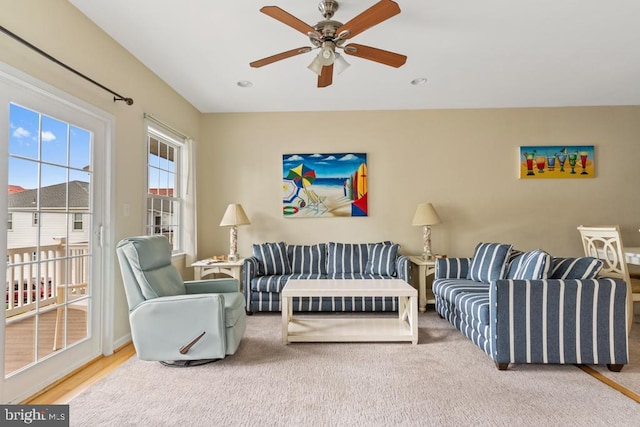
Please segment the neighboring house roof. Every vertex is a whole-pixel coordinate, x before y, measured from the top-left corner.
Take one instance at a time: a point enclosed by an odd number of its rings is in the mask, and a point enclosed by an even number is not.
[[[40,208],[66,208],[67,187],[66,183],[62,183],[40,188]],[[89,183],[81,181],[72,181],[68,183],[69,195],[69,208],[88,208],[89,204]],[[37,194],[37,189],[30,189],[8,195],[8,208],[36,208]]]
[[[12,194],[24,191],[26,190],[22,187],[17,185],[8,185],[8,194]]]

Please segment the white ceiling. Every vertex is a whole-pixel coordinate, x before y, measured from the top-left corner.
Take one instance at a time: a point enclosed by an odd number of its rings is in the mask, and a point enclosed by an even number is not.
[[[346,56],[352,67],[333,78],[333,85],[317,89],[317,76],[307,69],[317,50],[255,69],[249,66],[249,62],[294,48],[311,45],[303,34],[260,12],[262,6],[275,5],[313,26],[323,18],[317,8],[318,0],[68,0],[75,6],[202,112],[233,112],[420,109],[618,105],[640,105],[640,0],[397,0],[402,12],[354,37],[349,41],[408,55],[407,63],[398,69],[352,56]],[[345,23],[378,0],[339,0],[340,6],[333,19]],[[428,83],[418,86],[410,85],[411,79],[426,77]],[[253,87],[243,89],[236,84],[242,80],[252,81]]]

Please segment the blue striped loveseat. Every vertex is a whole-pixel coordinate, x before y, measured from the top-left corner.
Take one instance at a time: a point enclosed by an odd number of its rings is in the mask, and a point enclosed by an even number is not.
[[[496,244],[479,244],[472,258],[448,258],[436,260],[435,278],[432,285],[437,313],[452,324],[493,359],[498,369],[505,370],[511,364],[531,363],[550,364],[606,364],[611,371],[620,371],[628,361],[628,347],[626,321],[626,286],[622,280],[597,276],[603,262],[593,258],[555,258],[539,250],[526,253],[515,251],[508,245],[507,255],[495,254]],[[526,255],[534,258],[528,265],[517,267]],[[492,271],[488,265],[499,266]],[[496,263],[503,255],[505,260]]]
[[[408,257],[398,254],[398,245],[391,242],[371,243],[320,243],[312,245],[288,245],[283,242],[253,244],[253,256],[246,258],[244,262],[244,290],[248,312],[281,311],[280,292],[290,278],[299,279],[379,279],[398,278],[409,282],[411,264]],[[295,311],[398,311],[397,298],[393,297],[335,297],[333,298],[294,298],[293,305]]]

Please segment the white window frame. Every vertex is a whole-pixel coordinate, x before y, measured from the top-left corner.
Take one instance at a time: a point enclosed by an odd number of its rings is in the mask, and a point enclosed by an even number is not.
[[[79,232],[84,230],[84,221],[83,214],[81,213],[73,213],[71,231],[74,232]],[[79,224],[79,228],[76,227],[76,224]]]
[[[146,157],[147,169],[146,177],[147,181],[146,185],[147,191],[145,202],[145,234],[150,235],[165,234],[166,230],[156,224],[156,215],[149,212],[149,206],[155,206],[154,203],[158,203],[164,206],[167,204],[177,204],[178,208],[172,212],[173,223],[170,224],[173,235],[172,242],[172,252],[173,256],[185,253],[185,241],[184,234],[185,226],[184,222],[185,214],[185,197],[184,188],[187,186],[183,182],[184,177],[182,171],[185,166],[187,156],[187,152],[184,139],[170,131],[150,123],[148,123],[146,137]],[[150,169],[157,170],[157,168],[149,164],[149,154],[151,150],[151,140],[152,138],[175,149],[173,177],[174,176],[174,195],[162,194],[153,194],[148,191],[150,187],[149,179]]]
[[[7,215],[7,231],[13,231],[13,214],[12,212],[8,212]]]

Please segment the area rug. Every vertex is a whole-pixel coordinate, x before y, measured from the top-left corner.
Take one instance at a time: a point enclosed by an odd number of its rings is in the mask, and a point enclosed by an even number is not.
[[[490,358],[448,323],[430,311],[419,315],[419,344],[401,343],[311,343],[281,344],[280,315],[258,314],[248,317],[248,329],[236,354],[213,364],[190,368],[169,368],[154,362],[143,362],[134,357],[108,376],[70,402],[71,426],[362,426],[462,425],[517,426],[635,426],[640,425],[640,405],[636,402],[572,365],[515,365],[504,371],[498,371]]]
[[[631,330],[629,338],[629,364],[624,367],[619,373],[608,371],[605,366],[597,366],[591,367],[603,376],[609,379],[631,391],[640,397],[640,316],[636,315],[636,319]]]

